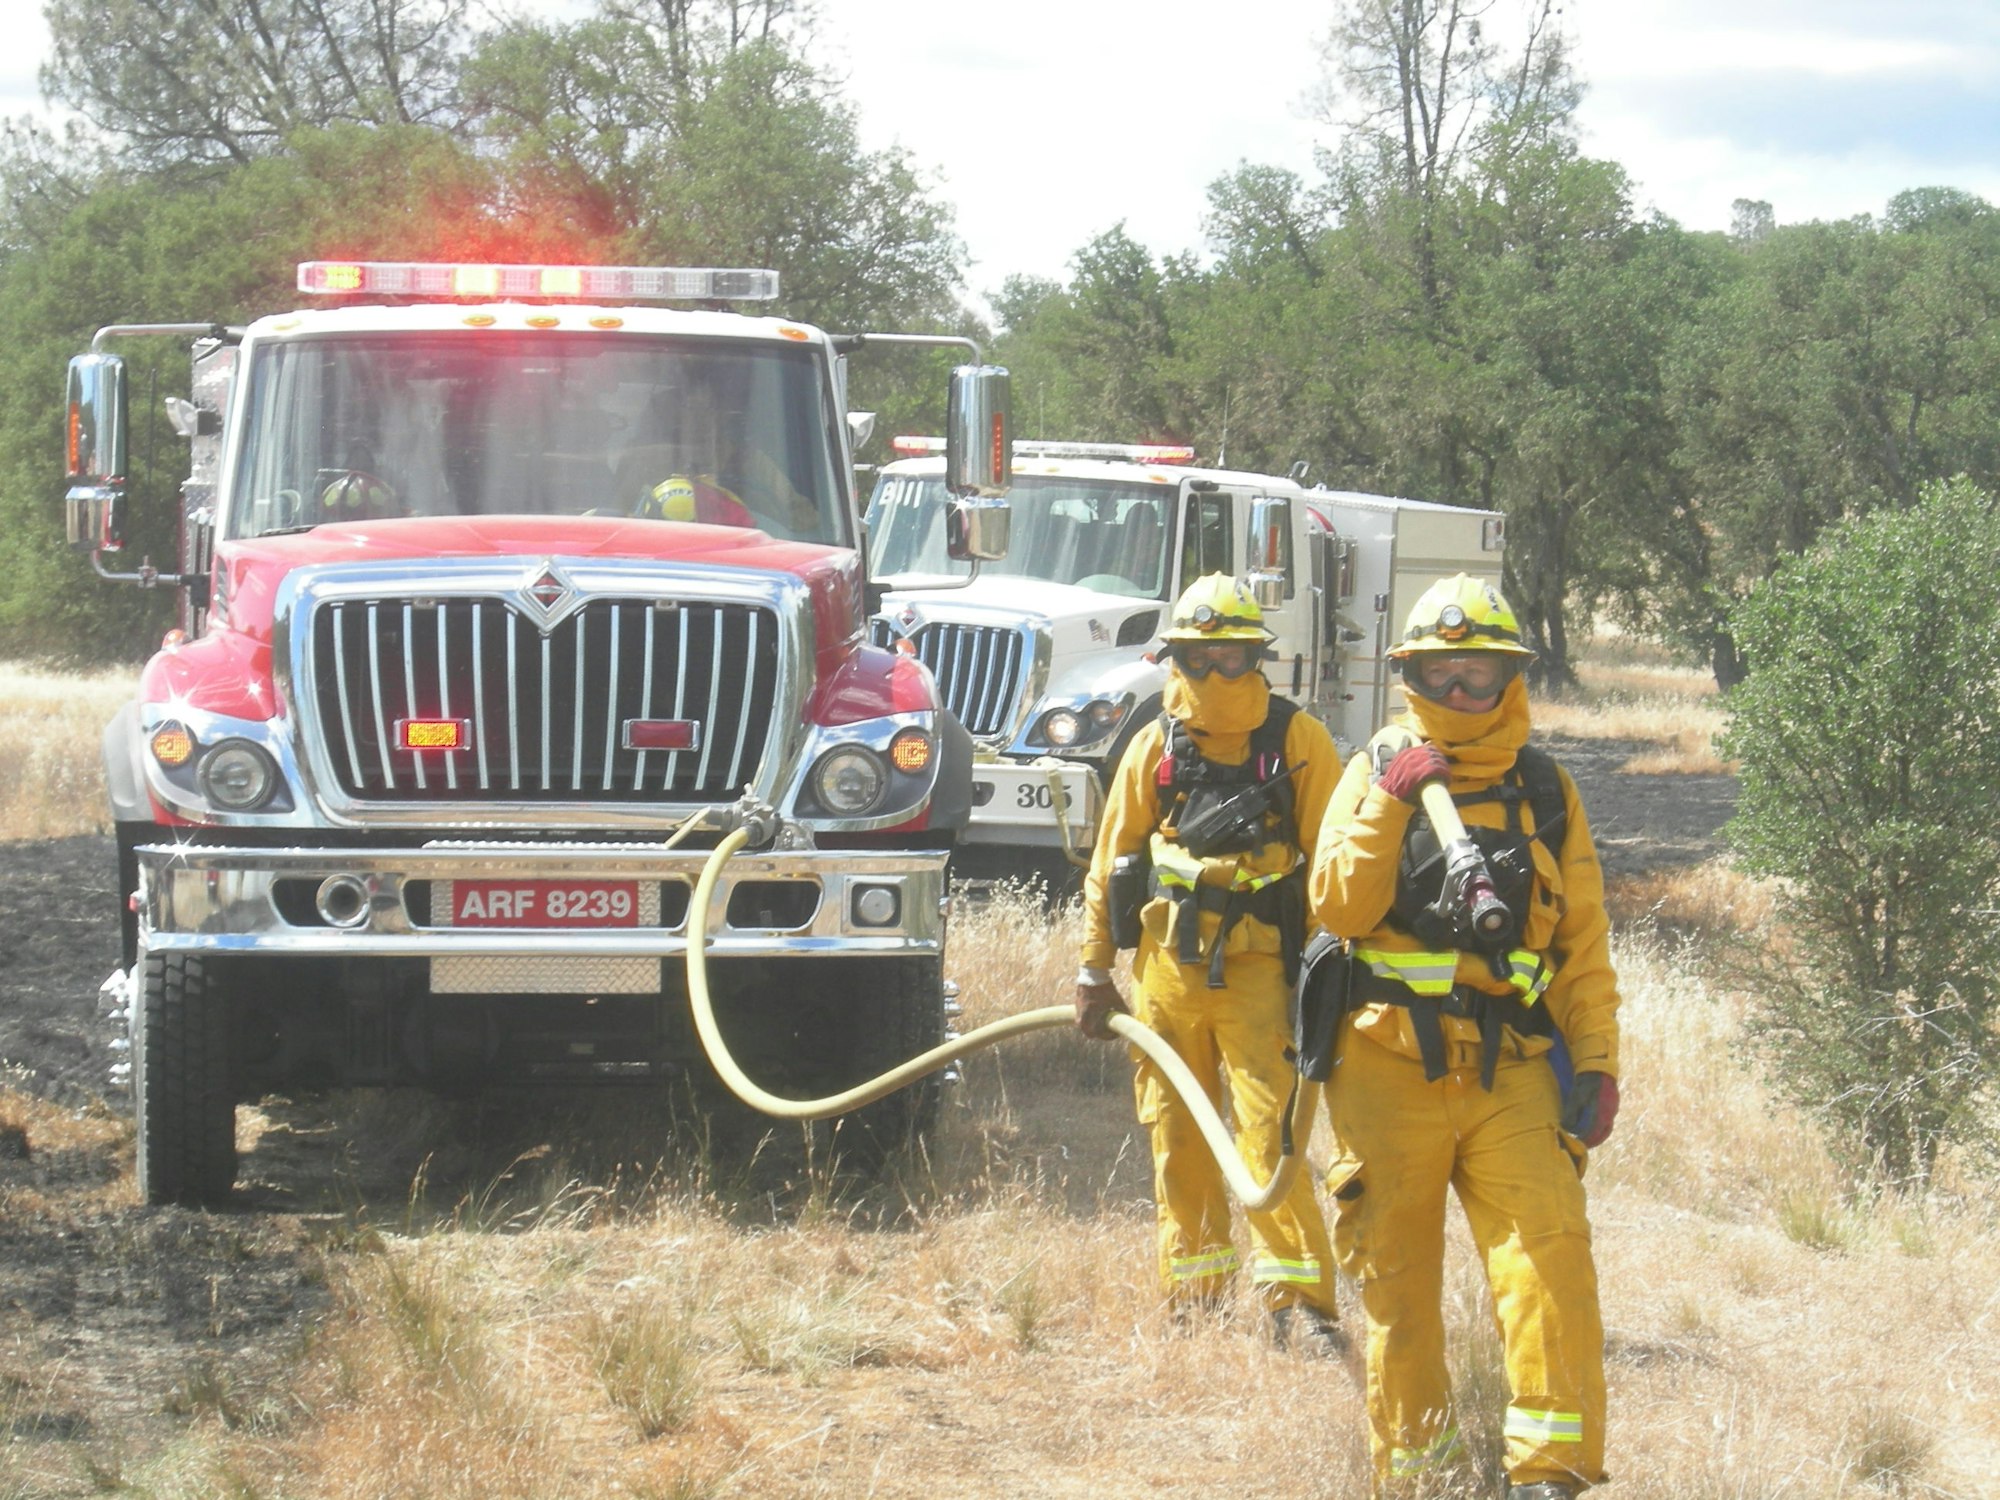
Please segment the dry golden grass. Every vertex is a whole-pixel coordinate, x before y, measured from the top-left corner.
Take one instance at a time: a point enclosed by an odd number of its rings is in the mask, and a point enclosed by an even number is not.
[[[1727,722],[1711,676],[1673,665],[1598,664],[1588,661],[1579,666],[1579,690],[1562,698],[1537,698],[1532,712],[1539,731],[1583,738],[1635,741],[1648,746],[1630,758],[1621,769],[1636,774],[1713,774],[1733,770],[1714,749],[1714,739]]]
[[[109,827],[100,741],[104,726],[131,696],[135,673],[60,674],[0,663],[0,770],[0,838],[23,839],[106,831]]]
[[[1606,900],[1614,922],[1622,926],[1648,923],[1678,931],[1697,931],[1712,935],[1755,932],[1767,928],[1775,912],[1775,891],[1771,881],[1747,876],[1725,856],[1691,866],[1665,868],[1615,880],[1607,886]]]

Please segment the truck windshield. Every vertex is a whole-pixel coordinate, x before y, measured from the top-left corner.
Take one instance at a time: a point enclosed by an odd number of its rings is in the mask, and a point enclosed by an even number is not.
[[[1177,485],[1016,474],[1009,495],[1012,511],[1010,548],[1006,559],[982,565],[982,575],[1027,577],[1134,597],[1165,598]],[[880,479],[869,506],[871,577],[963,576],[968,565],[951,561],[945,546],[945,521],[950,498],[941,478],[885,474]]]
[[[264,346],[252,359],[243,445],[235,470],[224,534],[242,538],[342,521],[408,516],[586,515],[696,521],[756,528],[787,539],[844,544],[849,535],[834,474],[835,426],[812,351],[750,343],[571,332],[472,330],[328,336]]]

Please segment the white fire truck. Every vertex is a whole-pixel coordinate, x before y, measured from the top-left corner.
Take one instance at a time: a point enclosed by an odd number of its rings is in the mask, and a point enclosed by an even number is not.
[[[68,535],[107,578],[179,590],[182,617],[104,738],[127,920],[125,967],[107,987],[129,1018],[141,1190],[148,1201],[213,1202],[228,1195],[237,1169],[233,1106],[279,1087],[408,1083],[456,1091],[505,1080],[670,1081],[706,1072],[683,992],[689,897],[706,851],[737,826],[758,835],[717,887],[707,938],[718,1014],[732,1051],[772,1087],[808,1094],[843,1088],[944,1038],[945,853],[968,816],[971,746],[921,664],[867,642],[845,358],[869,342],[957,343],[925,335],[844,335],[725,309],[778,291],[770,271],[314,262],[300,268],[298,290],[325,304],[233,326],[137,324],[106,327],[70,368]],[[124,542],[127,416],[123,362],[105,346],[149,334],[185,339],[194,353],[190,394],[167,403],[192,452],[172,570],[107,568]],[[951,381],[951,554],[968,559],[1005,552],[1006,377],[974,354]],[[892,1095],[855,1124],[887,1140],[929,1119],[935,1087]]]
[[[932,668],[944,700],[973,736],[976,751],[968,845],[1025,851],[1058,850],[1075,860],[1087,853],[1110,773],[1136,729],[1158,715],[1167,670],[1150,656],[1177,593],[1196,577],[1220,571],[1250,579],[1277,640],[1266,672],[1276,690],[1322,717],[1347,750],[1364,741],[1392,711],[1393,676],[1384,658],[1395,627],[1428,584],[1461,571],[1497,576],[1504,537],[1500,515],[1413,500],[1304,487],[1292,478],[1193,466],[1189,447],[1016,441],[1010,547],[1004,559],[962,566],[948,556],[945,439],[895,438],[896,460],[880,469],[867,515],[872,587],[882,592],[872,625],[875,642],[916,656]]]

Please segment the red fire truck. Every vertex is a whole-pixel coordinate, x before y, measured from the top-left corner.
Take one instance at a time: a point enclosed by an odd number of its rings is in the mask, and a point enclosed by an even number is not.
[[[968,343],[929,335],[836,334],[731,307],[778,291],[771,271],[311,262],[297,284],[323,304],[234,326],[137,324],[106,327],[70,367],[68,535],[106,578],[179,590],[181,616],[103,741],[120,862],[126,965],[106,986],[129,1027],[141,1190],[148,1202],[225,1200],[237,1173],[234,1106],[278,1088],[411,1084],[452,1091],[517,1080],[639,1080],[657,1088],[707,1073],[686,1013],[681,954],[705,938],[720,1019],[733,1051],[765,1083],[805,1094],[845,1086],[944,1037],[945,855],[968,815],[971,744],[919,661],[869,645],[845,384],[847,356],[872,342]],[[192,387],[167,407],[192,452],[173,569],[107,567],[124,543],[128,411],[120,341],[152,334],[192,344]],[[956,551],[967,559],[1005,552],[1006,378],[973,352],[951,379]],[[687,900],[707,848],[745,824],[757,837],[724,873],[706,934],[686,931]],[[876,1143],[925,1125],[936,1094],[908,1089],[847,1123]]]

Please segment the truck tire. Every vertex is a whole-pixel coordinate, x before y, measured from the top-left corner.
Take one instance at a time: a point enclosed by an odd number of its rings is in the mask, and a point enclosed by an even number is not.
[[[808,1085],[815,1094],[831,1093],[867,1081],[944,1041],[946,1025],[941,958],[854,959],[826,965],[830,976],[818,1002],[821,1011],[812,1030],[825,1039],[824,1060]],[[871,1104],[821,1124],[833,1153],[849,1168],[872,1175],[899,1151],[927,1134],[936,1124],[943,1087],[942,1069]]]
[[[226,1202],[236,1175],[233,1078],[230,1064],[231,1006],[211,961],[195,954],[141,955],[140,991],[133,1004],[133,1071],[139,1193],[144,1203],[210,1206]]]

